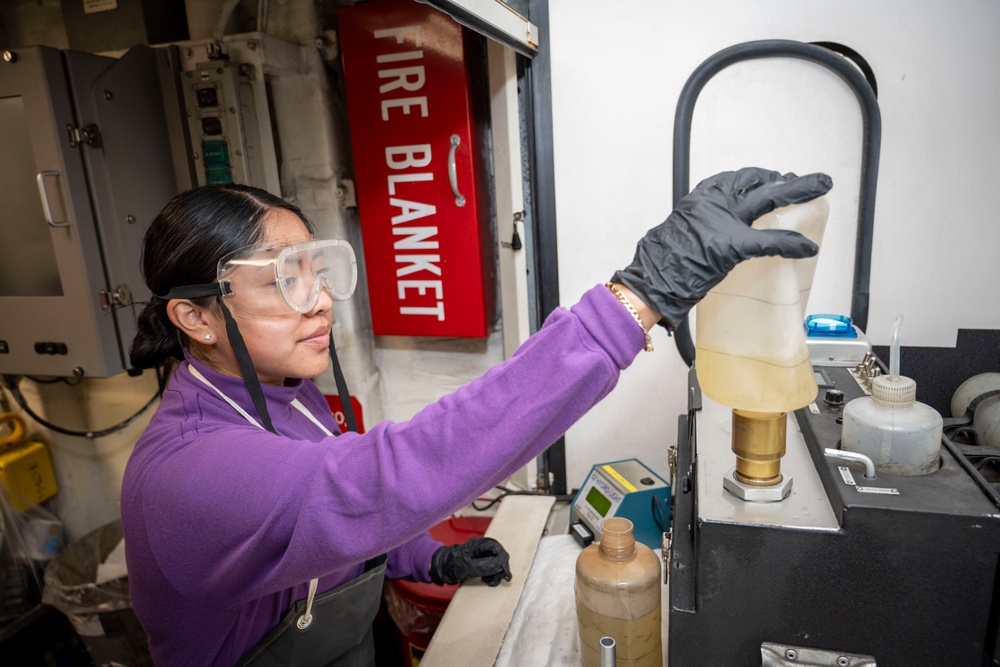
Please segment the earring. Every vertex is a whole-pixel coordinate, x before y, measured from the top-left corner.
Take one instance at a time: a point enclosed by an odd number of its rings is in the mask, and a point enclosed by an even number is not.
[[[207,341],[211,340],[212,336],[210,333],[206,333],[203,338]]]

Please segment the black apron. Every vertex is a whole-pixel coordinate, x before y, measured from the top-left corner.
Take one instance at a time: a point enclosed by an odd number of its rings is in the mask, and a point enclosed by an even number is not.
[[[374,667],[375,657],[372,624],[380,606],[386,559],[384,555],[367,562],[362,575],[314,598],[311,608],[311,622],[303,622],[306,606],[306,599],[296,602],[279,624],[241,658],[235,667],[285,667],[292,665],[299,667]]]

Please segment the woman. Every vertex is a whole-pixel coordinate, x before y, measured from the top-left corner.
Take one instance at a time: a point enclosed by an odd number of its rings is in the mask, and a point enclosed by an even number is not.
[[[347,298],[353,288],[352,251],[340,241],[312,241],[310,226],[297,208],[265,192],[244,186],[205,187],[180,194],[167,205],[146,233],[142,261],[145,280],[154,297],[144,311],[132,350],[133,365],[150,368],[172,357],[183,360],[167,384],[160,407],[136,445],[124,476],[122,506],[132,600],[157,665],[373,665],[370,624],[377,610],[382,577],[453,583],[469,577],[485,577],[493,585],[510,576],[502,546],[488,540],[446,549],[429,537],[426,529],[528,463],[614,387],[619,374],[649,342],[648,331],[654,324],[676,322],[740,260],[761,255],[812,256],[817,247],[794,232],[750,230],[751,221],[776,207],[812,199],[830,189],[830,178],[745,169],[706,179],[639,243],[634,261],[608,284],[591,288],[573,308],[556,310],[512,358],[402,423],[380,423],[364,434],[339,434],[320,391],[309,381],[328,365],[333,298]]]

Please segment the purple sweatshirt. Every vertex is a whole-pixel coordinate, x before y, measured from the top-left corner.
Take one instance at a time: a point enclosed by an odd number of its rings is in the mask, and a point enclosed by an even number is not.
[[[323,396],[311,381],[296,380],[283,387],[263,386],[276,436],[253,425],[191,373],[192,366],[252,416],[256,414],[242,379],[222,376],[189,357],[171,377],[157,411],[137,443],[125,471],[121,502],[131,596],[134,609],[148,636],[153,659],[158,666],[231,665],[273,628],[294,602],[306,597],[309,579],[318,578],[321,593],[361,574],[366,559],[388,552],[387,577],[428,581],[429,558],[440,545],[425,532],[433,525],[499,483],[537,456],[614,387],[621,372],[645,345],[641,328],[610,292],[602,286],[589,290],[575,307],[554,311],[543,326],[508,360],[402,423],[382,422],[364,434],[349,433],[330,438],[290,403],[295,397],[332,432],[338,432]]]

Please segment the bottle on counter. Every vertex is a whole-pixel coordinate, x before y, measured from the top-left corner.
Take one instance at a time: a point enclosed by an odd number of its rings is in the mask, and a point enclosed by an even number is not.
[[[871,395],[854,399],[844,407],[841,449],[863,454],[871,458],[878,472],[905,475],[921,475],[935,472],[940,466],[940,454],[943,426],[942,415],[929,406],[916,401],[916,381],[900,374],[899,363],[900,350],[899,333],[903,318],[899,315],[893,323],[889,374],[872,378]]]
[[[651,548],[635,540],[632,521],[619,517],[612,517],[601,522],[601,539],[582,551],[577,559],[575,590],[582,662],[585,667],[601,667],[601,638],[614,638],[617,665],[630,667],[661,666],[663,662],[661,631],[661,581],[660,559]]]

